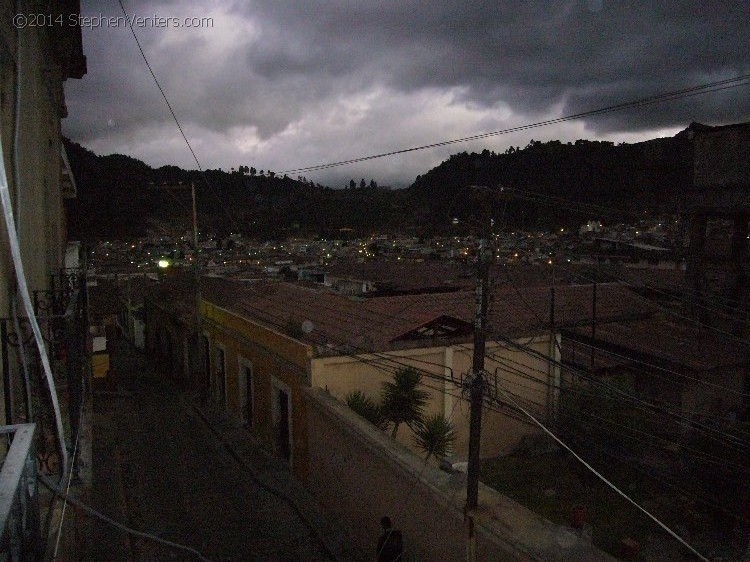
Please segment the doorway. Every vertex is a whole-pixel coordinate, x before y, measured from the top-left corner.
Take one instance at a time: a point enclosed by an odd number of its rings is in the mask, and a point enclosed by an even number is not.
[[[247,360],[240,358],[239,365],[240,413],[240,419],[251,429],[253,428],[254,402],[254,388],[253,371],[252,366]]]
[[[275,447],[278,455],[291,464],[292,460],[292,435],[291,412],[291,390],[286,385],[274,380],[273,391],[274,395],[273,410],[273,415],[275,442]]]

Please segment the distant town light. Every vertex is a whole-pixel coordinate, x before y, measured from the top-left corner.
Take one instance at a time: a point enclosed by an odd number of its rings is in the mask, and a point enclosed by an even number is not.
[[[162,259],[158,261],[157,265],[161,268],[165,268],[169,267],[170,264],[168,260],[164,259]]]

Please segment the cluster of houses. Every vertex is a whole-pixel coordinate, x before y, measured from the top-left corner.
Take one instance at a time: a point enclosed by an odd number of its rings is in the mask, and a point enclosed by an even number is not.
[[[398,259],[375,255],[377,244],[339,246],[347,258],[326,263],[310,258],[310,243],[264,248],[278,260],[261,268],[260,251],[253,271],[206,267],[199,279],[190,268],[164,268],[156,275],[115,279],[121,307],[110,319],[138,346],[143,345],[158,370],[243,424],[322,499],[361,494],[363,485],[348,468],[377,466],[373,451],[384,451],[391,464],[399,465],[399,482],[410,462],[405,458],[419,454],[410,427],[400,431],[392,444],[344,405],[348,396],[357,391],[376,401],[384,385],[400,369],[410,368],[421,374],[427,415],[441,414],[455,425],[456,438],[445,466],[459,466],[468,458],[469,406],[464,385],[471,371],[476,300],[469,239],[464,260]],[[653,264],[662,261],[665,249],[657,245],[661,224],[651,225],[647,244],[639,235],[611,237],[594,227],[580,235],[593,249],[594,271],[563,261],[498,260],[492,267],[485,370],[487,393],[482,429],[481,454],[484,459],[509,454],[542,435],[528,414],[556,429],[566,399],[582,387],[609,383],[655,411],[669,412],[686,423],[659,428],[677,448],[689,441],[692,422],[747,420],[750,391],[750,362],[741,305],[722,321],[721,308],[707,298],[705,238],[720,224],[705,217],[717,209],[692,209],[690,247],[682,250],[687,267],[602,267],[602,261]],[[731,243],[726,279],[737,304],[743,296],[741,256],[746,255],[746,214],[739,214],[729,230]],[[392,507],[396,491],[386,486],[363,502],[333,502],[328,506],[341,517],[359,519]],[[539,542],[539,528],[528,542],[519,537],[513,544],[524,552]],[[220,251],[248,253],[240,239]],[[543,236],[522,236],[525,247],[541,245]],[[543,244],[564,244],[565,234],[548,235]],[[519,249],[519,241],[496,239],[498,247],[510,244]],[[415,530],[429,515],[413,521]],[[308,260],[287,259],[292,253]],[[426,488],[440,488],[434,479]],[[715,316],[705,322],[705,310]]]
[[[443,464],[458,467],[467,459],[470,407],[463,385],[471,371],[475,306],[474,280],[466,267],[426,262],[372,268],[360,263],[342,264],[324,275],[295,281],[269,278],[252,281],[203,275],[198,290],[193,274],[171,269],[155,280],[143,277],[117,281],[120,309],[109,320],[138,345],[134,324],[142,323],[143,344],[157,369],[197,396],[224,410],[283,460],[300,480],[330,499],[333,487],[346,480],[345,471],[329,482],[342,455],[352,463],[371,450],[359,440],[337,457],[331,453],[352,432],[362,432],[361,420],[345,406],[346,397],[357,390],[377,401],[383,385],[401,368],[412,368],[422,375],[422,389],[427,393],[426,414],[443,414],[457,429],[452,453]],[[482,427],[481,457],[500,457],[540,438],[540,430],[518,406],[555,428],[567,392],[593,381],[615,380],[629,394],[689,418],[714,416],[735,419],[747,415],[750,359],[747,346],[676,320],[670,309],[681,304],[668,296],[656,301],[643,295],[663,272],[662,282],[671,283],[685,272],[655,270],[639,284],[625,282],[585,282],[578,276],[537,266],[493,267],[485,369],[488,390]],[[410,428],[398,432],[399,447],[421,456]],[[350,506],[338,516],[363,517],[362,506]],[[334,429],[320,422],[335,416]],[[335,501],[331,509],[345,509]],[[676,442],[686,435],[671,435]]]

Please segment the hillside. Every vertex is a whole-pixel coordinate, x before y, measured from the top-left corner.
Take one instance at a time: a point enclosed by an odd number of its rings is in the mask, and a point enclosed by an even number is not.
[[[515,193],[536,194],[549,202],[541,205],[537,197],[493,197],[491,214],[509,228],[548,228],[577,225],[589,219],[626,220],[644,212],[675,212],[680,192],[692,182],[692,151],[688,135],[684,132],[672,137],[628,145],[582,140],[571,143],[531,141],[525,148],[511,148],[504,154],[459,152],[415,180],[409,188],[396,191],[369,188],[339,190],[294,179],[234,171],[208,170],[203,173],[167,166],[156,169],[124,155],[98,156],[74,142],[65,144],[78,186],[78,198],[68,201],[70,236],[87,240],[141,235],[150,227],[174,226],[188,228],[192,217],[190,189],[169,187],[196,182],[201,229],[219,232],[239,231],[268,240],[295,234],[337,236],[341,228],[351,228],[356,236],[392,229],[423,235],[448,233],[452,230],[451,217],[476,215],[478,207],[487,204],[487,198],[477,199],[465,186],[476,185],[512,188]],[[602,211],[599,217],[586,204],[621,210],[614,214]],[[550,204],[549,197],[563,198],[572,204]]]

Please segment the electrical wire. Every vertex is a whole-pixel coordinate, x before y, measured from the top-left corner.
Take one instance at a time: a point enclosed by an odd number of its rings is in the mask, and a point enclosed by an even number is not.
[[[673,310],[655,303],[654,301],[640,295],[636,292],[632,292],[632,296],[637,299],[649,303],[650,306],[664,313],[689,323],[698,327],[715,333],[750,349],[750,342],[743,338],[710,325],[685,315],[679,313]],[[596,280],[589,278],[578,272],[577,277],[585,280],[589,283],[596,283]],[[563,268],[566,266],[558,266]]]
[[[568,208],[584,208],[584,212],[589,212],[585,209],[589,205],[579,203],[558,197],[550,196],[543,194],[535,194],[518,189],[512,188],[505,188],[509,194],[520,196],[525,195],[527,199],[540,203],[557,207],[568,204]],[[658,307],[663,311],[674,315],[681,319],[697,324],[701,327],[715,331],[720,334],[731,338],[749,347],[750,343],[730,333],[706,324],[700,322],[692,318],[681,315],[672,310]],[[600,206],[596,207],[605,213],[622,215],[625,212]],[[698,307],[708,310],[727,317],[727,313],[722,312],[714,309],[705,304],[697,303]],[[730,311],[732,320],[736,320],[737,308],[727,305]],[[641,296],[642,300],[648,300],[654,307],[659,306],[651,300]],[[621,279],[615,278],[617,282],[631,286],[627,282]],[[585,278],[581,273],[573,274],[580,278]],[[590,283],[596,282],[590,278],[586,280]],[[567,267],[564,265],[558,265],[557,267]],[[746,319],[745,324],[749,324]],[[600,267],[597,271],[601,271]],[[746,317],[749,315],[745,313]]]
[[[710,432],[718,435],[722,439],[727,438],[730,445],[737,446],[736,437],[705,425],[698,421],[687,418],[682,413],[678,413],[667,410],[663,413],[677,419],[674,422],[688,429],[692,428],[702,432]],[[392,374],[398,367],[390,366],[390,362],[401,367],[413,367],[413,365],[396,360],[386,355],[374,356],[382,359],[367,359],[350,354],[345,354],[363,363],[373,366],[382,371]],[[663,409],[659,406],[645,401],[637,397],[628,394],[618,388],[618,393],[623,395],[628,402],[633,402],[636,407],[651,415],[656,415],[655,412]],[[502,359],[495,354],[487,354],[490,359],[501,365],[507,365]],[[420,368],[420,371],[430,377],[435,378],[445,384],[445,377],[437,376]],[[283,330],[283,320],[280,316],[274,326]],[[248,307],[258,312],[268,313],[262,309],[254,307]],[[359,349],[363,353],[369,353],[367,349]],[[270,302],[271,298],[267,296],[263,296]],[[438,366],[445,367],[441,364],[432,363]],[[561,368],[560,363],[555,366]],[[343,317],[342,322],[347,320]],[[603,387],[609,388],[608,384]],[[609,398],[615,400],[614,396]],[[383,367],[388,364],[388,368]],[[543,375],[547,374],[540,371]],[[441,391],[443,389],[434,389]],[[534,351],[538,357],[538,353]],[[517,345],[517,342],[512,342]]]
[[[600,347],[596,347],[597,353],[601,352],[606,355],[614,356],[632,363],[637,363],[658,371],[698,383],[727,392],[745,397],[750,399],[750,394],[734,389],[695,377],[670,369],[641,360],[634,357],[621,355],[609,350]],[[535,315],[541,325],[546,325],[534,308],[529,305],[525,298],[510,278],[510,274],[506,271],[508,274],[508,280],[511,286],[517,294],[523,305]],[[649,306],[659,309],[653,302],[629,291],[627,296],[633,296],[637,300],[646,301]],[[576,342],[584,346],[595,347],[593,344],[587,344],[577,339]],[[562,357],[562,349],[559,342],[556,342],[556,346]],[[596,283],[590,279],[587,279],[589,283]],[[616,289],[618,285],[611,285]]]
[[[60,517],[59,527],[58,528],[54,551],[53,550],[52,560],[57,560],[57,556],[62,536],[62,531],[68,503],[64,498],[63,500],[63,505]],[[81,404],[78,419],[78,424],[77,426],[79,429],[76,433],[76,438],[71,458],[71,467],[75,466],[77,452],[80,440],[80,429],[83,413],[83,404]],[[65,494],[69,494],[73,478],[74,472],[73,468],[71,468],[68,477]]]
[[[670,531],[668,528],[652,515],[648,512],[647,512],[637,504],[632,500],[626,496],[625,496],[628,501],[629,501],[635,505],[658,523],[669,532]],[[520,406],[517,401],[512,398],[509,398],[511,404],[517,409],[523,413],[527,415],[528,415],[528,413],[525,408],[521,407]],[[454,403],[454,412],[458,402],[459,401],[457,401],[455,402]],[[680,537],[675,534],[671,533],[669,533],[674,535],[679,541]],[[599,473],[595,473],[601,478],[603,478]],[[508,393],[504,392],[502,393],[506,395],[506,399]],[[532,421],[537,421],[536,419],[532,417]],[[722,459],[722,464],[724,465],[726,464]],[[610,482],[605,479],[604,479],[606,483]],[[622,494],[619,490],[615,488],[618,492]],[[507,412],[503,412],[503,413],[507,415]],[[497,402],[502,405],[502,402]],[[443,390],[441,389],[435,389],[438,390]],[[688,547],[690,546],[685,543]]]
[[[370,361],[360,358],[356,358],[363,362],[372,365],[377,367],[375,368],[380,368],[376,361]],[[444,390],[446,389],[436,388],[431,385],[425,384],[425,386],[439,392],[444,392],[450,394]],[[725,460],[714,457],[714,462],[718,461],[718,462],[724,466],[726,466],[726,462]],[[654,436],[649,434],[650,438]],[[609,421],[608,419],[604,421]]]
[[[740,75],[735,77],[647,97],[637,100],[609,106],[602,108],[538,122],[470,136],[452,140],[437,142],[415,147],[392,151],[384,153],[329,163],[303,167],[287,170],[281,174],[292,174],[320,170],[412,152],[445,146],[533,129],[583,118],[597,116],[627,109],[651,105],[733,88],[750,85],[750,75]]]
[[[719,461],[723,464],[726,464],[724,460],[722,459]],[[517,401],[513,400],[515,406],[518,406]],[[454,407],[455,405],[457,403],[454,403]],[[250,312],[249,309],[248,312]],[[438,389],[441,390],[443,389]],[[269,296],[268,298],[270,298]],[[522,409],[521,411],[523,411]]]
[[[541,429],[567,451],[586,468],[613,490],[660,526],[664,530],[704,562],[711,562],[706,558],[680,536],[650,512],[637,503],[608,479],[582,458],[533,415],[521,406],[511,397],[501,389],[500,391],[505,397],[526,415]]]
[[[37,477],[40,482],[51,491],[65,501],[78,508],[90,515],[125,533],[158,543],[169,547],[187,552],[203,562],[212,562],[197,550],[190,547],[167,540],[151,534],[139,531],[118,522],[64,492],[48,478],[42,474],[38,474]]]
[[[610,392],[607,386],[597,384],[597,379],[593,377],[581,378],[592,385],[603,388],[606,392],[592,393],[576,385],[565,388],[552,384],[521,370],[522,368],[546,376],[546,372],[515,361],[509,358],[502,358],[494,354],[488,354],[487,357],[508,372],[535,383],[552,389],[572,393],[584,397],[610,401],[621,405],[625,404],[652,416],[666,416],[668,421],[686,430],[693,430],[716,439],[720,439],[729,446],[742,448],[750,446],[750,433],[740,431],[736,434],[728,433],[719,429],[690,418],[685,415],[691,413],[682,411],[678,412],[646,401],[632,395],[628,398],[623,399]],[[514,367],[508,363],[512,363],[519,366]],[[700,415],[698,411],[693,415]]]
[[[143,59],[154,81],[166,104],[172,117],[198,168],[202,180],[208,187],[218,202],[220,207],[233,226],[236,227],[237,223],[229,212],[227,207],[221,199],[213,186],[206,177],[202,166],[180,123],[172,106],[167,97],[165,92],[157,78],[155,73],[141,45],[133,26],[133,19],[129,18],[124,6],[122,0],[117,0],[120,6],[132,35]]]
[[[58,398],[53,375],[46,348],[31,300],[23,265],[19,240],[14,226],[15,222],[8,184],[2,142],[0,138],[0,195],[10,248],[18,286],[18,291],[27,314],[37,346],[50,395],[51,402],[53,407],[63,475],[67,474],[68,466],[68,456]],[[16,186],[19,190],[21,186]]]

